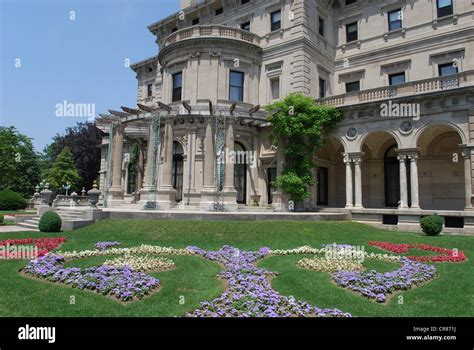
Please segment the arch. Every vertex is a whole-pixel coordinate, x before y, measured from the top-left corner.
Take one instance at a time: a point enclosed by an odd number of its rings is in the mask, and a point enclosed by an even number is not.
[[[364,153],[361,167],[362,175],[362,203],[364,207],[371,208],[377,208],[394,207],[398,203],[399,189],[398,182],[399,164],[393,156],[396,149],[400,148],[400,141],[398,137],[393,131],[377,129],[379,130],[373,130],[362,136],[360,143],[360,151]]]
[[[463,133],[458,127],[454,126],[450,123],[430,123],[421,128],[416,136],[416,145],[419,151],[418,166],[419,190],[419,196],[420,206],[422,209],[441,210],[463,210],[465,205],[465,186],[464,165],[462,160],[460,144],[464,143]]]
[[[346,150],[346,146],[341,138],[334,135],[329,135],[325,140],[323,147],[316,152],[314,160],[317,166],[312,176],[316,179],[315,184],[311,189],[311,195],[306,204],[309,209],[315,209],[322,206],[335,207],[345,207],[345,166],[343,160]]]
[[[420,138],[425,132],[433,127],[439,126],[443,126],[449,128],[453,131],[457,132],[457,133],[461,139],[461,143],[466,145],[467,141],[467,138],[463,130],[457,125],[453,123],[449,122],[431,122],[426,124],[425,124],[415,132],[414,137],[414,146],[417,147],[419,142]]]
[[[362,148],[368,137],[370,137],[378,133],[384,133],[388,134],[394,139],[396,143],[398,148],[402,148],[401,147],[402,144],[398,134],[392,130],[388,129],[372,129],[374,130],[369,130],[361,136],[357,144],[357,148],[359,152],[362,152]]]

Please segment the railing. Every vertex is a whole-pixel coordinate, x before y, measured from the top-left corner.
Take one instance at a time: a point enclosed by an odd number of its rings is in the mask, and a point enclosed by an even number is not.
[[[179,30],[167,37],[164,41],[164,47],[168,46],[177,42],[193,38],[204,38],[208,37],[215,38],[229,38],[246,42],[257,45],[260,45],[260,37],[250,32],[240,29],[231,27],[216,25],[202,25],[200,26],[195,26]]]
[[[364,90],[357,93],[349,93],[322,98],[317,100],[317,103],[336,107],[381,100],[385,100],[397,97],[428,93],[452,89],[467,86],[474,86],[474,70],[471,70],[451,75],[410,82],[393,86]]]

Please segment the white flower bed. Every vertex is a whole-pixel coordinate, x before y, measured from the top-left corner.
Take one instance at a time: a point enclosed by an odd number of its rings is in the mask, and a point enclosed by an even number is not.
[[[145,254],[170,255],[188,256],[196,254],[192,251],[187,249],[177,249],[168,247],[164,247],[148,245],[141,245],[141,246],[129,248],[113,248],[102,251],[96,250],[84,250],[79,252],[75,251],[70,252],[68,251],[59,251],[55,253],[62,256],[66,259],[73,259],[91,257],[114,255],[122,255]]]
[[[140,256],[126,256],[119,257],[114,259],[106,260],[103,265],[108,266],[119,267],[123,267],[127,266],[132,268],[135,271],[143,272],[152,271],[166,271],[175,268],[175,265],[173,261],[169,259],[160,257]]]
[[[320,249],[314,248],[310,246],[303,246],[294,249],[288,250],[271,250],[268,254],[277,255],[285,255],[302,254],[319,255],[334,254],[334,249],[330,246],[325,247]],[[369,253],[358,250],[354,256],[359,255],[362,259],[359,260],[369,259],[372,260],[377,260],[391,262],[398,262],[401,257],[402,256],[389,254]],[[341,255],[343,255],[344,249],[340,249]],[[349,252],[352,250],[347,250],[345,251]],[[346,259],[338,259],[341,260],[348,260]],[[333,260],[338,260],[337,258]]]
[[[314,257],[316,258],[308,259],[310,258],[300,260],[298,263],[299,266],[306,269],[319,271],[324,272],[330,272],[330,273],[343,270],[344,271],[360,271],[365,270],[363,266],[360,262],[353,260],[328,259],[324,258],[320,258]]]

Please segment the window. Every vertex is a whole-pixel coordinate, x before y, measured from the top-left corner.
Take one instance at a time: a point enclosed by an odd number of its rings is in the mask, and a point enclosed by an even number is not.
[[[322,98],[326,96],[326,80],[319,78],[319,97]]]
[[[199,18],[195,18],[192,20],[192,25],[195,26],[193,25],[198,25],[200,22]]]
[[[276,100],[280,98],[280,78],[274,78],[270,80],[271,94],[271,96],[272,100]]]
[[[401,73],[390,74],[389,77],[389,84],[390,86],[394,85],[401,84],[405,83],[405,72],[401,72]]]
[[[250,0],[241,0],[241,5],[242,5],[246,4],[250,2]]]
[[[173,79],[172,102],[181,101],[182,97],[182,72],[178,72],[180,73],[173,74],[172,79]]]
[[[454,14],[453,13],[453,5],[452,0],[437,0],[437,17],[442,17],[450,15]]]
[[[358,0],[346,0],[345,3],[346,6],[352,4],[356,2]]]
[[[229,88],[229,100],[236,101],[243,101],[244,79],[244,73],[236,71],[230,71]]]
[[[281,10],[279,10],[272,13],[271,14],[271,32],[282,29],[281,28]]]
[[[358,31],[357,22],[355,22],[346,25],[346,41],[349,42],[355,41],[358,40]]]
[[[450,63],[440,64],[438,66],[438,70],[439,76],[444,76],[458,73],[458,67],[453,64],[455,63],[451,62]]]
[[[246,21],[248,22],[245,22],[240,25],[241,29],[246,31],[250,31],[250,21]]]
[[[389,28],[389,32],[390,31],[396,30],[402,28],[402,14],[401,9],[397,9],[399,10],[395,10],[388,13]]]
[[[320,17],[319,16],[318,23],[318,31],[321,36],[324,36],[324,19]]]
[[[147,87],[147,97],[151,97],[153,93],[153,86],[152,84],[148,84]]]
[[[179,30],[177,29],[179,28],[175,27],[170,31],[173,33],[177,31]]]
[[[223,14],[224,10],[222,7],[215,10],[215,15],[217,16]]]
[[[346,83],[346,93],[355,92],[360,91],[360,81],[354,81],[356,82],[352,82]]]

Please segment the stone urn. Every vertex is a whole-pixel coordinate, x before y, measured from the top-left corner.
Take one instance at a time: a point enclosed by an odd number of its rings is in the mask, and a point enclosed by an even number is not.
[[[97,189],[97,185],[95,181],[94,182],[92,187],[94,187],[86,193],[89,195],[90,208],[97,208],[97,204],[99,200],[100,192],[101,194],[100,190]]]
[[[40,192],[41,198],[41,205],[44,206],[49,206],[53,192],[50,190],[49,189],[49,183],[46,183],[44,189]]]

